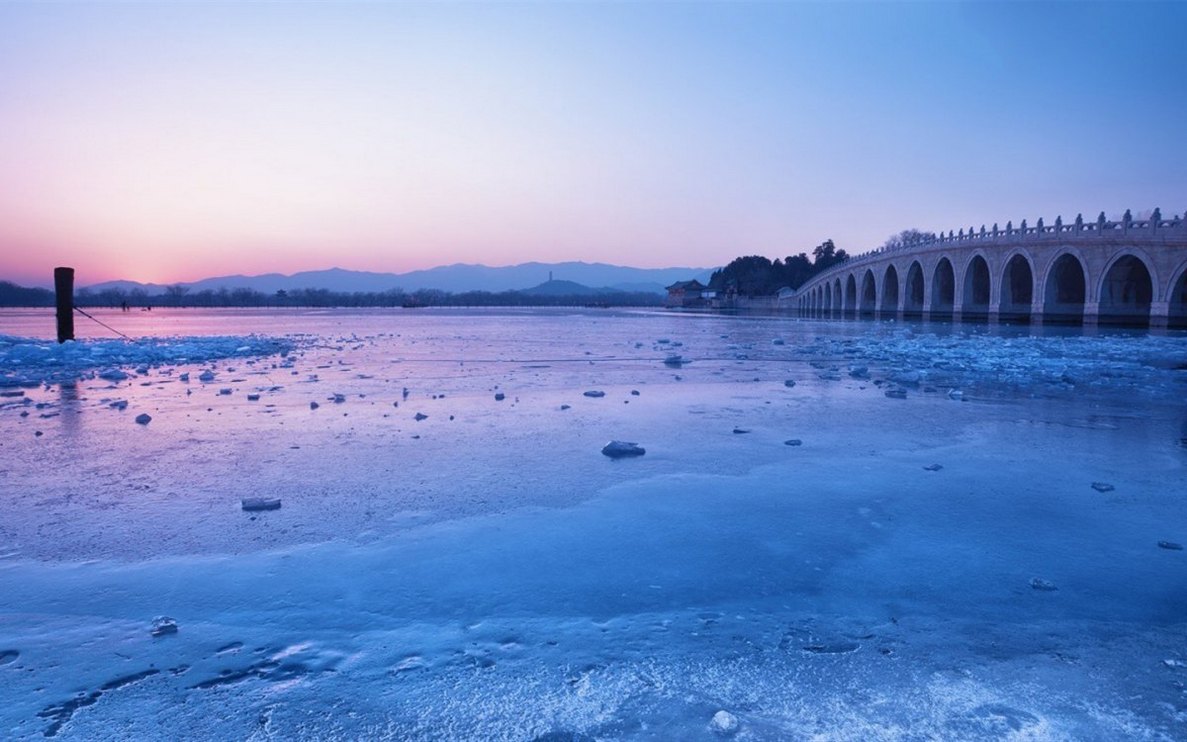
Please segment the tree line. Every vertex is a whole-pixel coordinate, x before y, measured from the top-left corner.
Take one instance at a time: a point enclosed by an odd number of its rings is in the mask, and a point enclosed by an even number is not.
[[[111,288],[95,291],[85,288],[76,292],[73,303],[80,308],[118,308],[177,307],[206,308],[233,307],[308,307],[383,308],[406,307],[448,307],[591,306],[660,306],[664,302],[661,295],[645,292],[613,292],[585,295],[542,295],[519,291],[490,292],[486,291],[451,292],[429,289],[408,292],[398,289],[375,292],[336,292],[325,289],[309,288],[268,293],[246,288],[190,291],[186,286],[168,286],[163,294],[151,294],[140,288],[126,290]],[[54,292],[46,289],[22,287],[8,281],[0,281],[0,307],[51,307],[55,305]]]
[[[747,296],[768,296],[777,293],[780,288],[787,287],[797,289],[815,275],[848,259],[847,252],[836,247],[830,238],[814,248],[811,259],[805,252],[773,261],[763,256],[755,255],[738,257],[711,275],[709,288],[721,292],[733,292]]]

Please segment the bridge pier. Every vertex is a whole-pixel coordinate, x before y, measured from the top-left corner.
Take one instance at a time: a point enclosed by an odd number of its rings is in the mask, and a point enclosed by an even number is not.
[[[1150,309],[1149,326],[1153,329],[1165,329],[1169,326],[1170,316],[1170,303],[1166,301],[1155,301],[1151,303]]]

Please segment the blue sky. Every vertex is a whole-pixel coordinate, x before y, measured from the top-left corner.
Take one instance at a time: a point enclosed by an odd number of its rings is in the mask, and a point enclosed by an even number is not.
[[[794,255],[830,238],[849,252],[862,252],[903,228],[939,229],[1161,206],[1166,214],[1187,209],[1187,167],[1184,162],[1187,3],[578,3],[572,4],[198,3],[6,3],[0,15],[0,277],[42,283],[54,264],[76,264],[87,283],[116,277],[175,282],[223,273],[307,270],[328,267],[401,271],[454,262],[601,261],[642,266],[719,265],[740,254]]]

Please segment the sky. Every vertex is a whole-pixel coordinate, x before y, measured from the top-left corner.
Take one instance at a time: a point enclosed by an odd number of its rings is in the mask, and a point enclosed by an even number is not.
[[[1187,42],[1187,3],[464,3],[197,2],[0,2],[0,280],[47,286],[57,265],[75,266],[81,286],[118,278],[169,284],[220,275],[342,268],[399,272],[461,262],[492,265],[579,260],[648,267],[723,265],[738,255],[786,256],[810,250],[827,238],[851,253],[864,252],[904,228],[943,230],[1030,219],[1187,208]]]

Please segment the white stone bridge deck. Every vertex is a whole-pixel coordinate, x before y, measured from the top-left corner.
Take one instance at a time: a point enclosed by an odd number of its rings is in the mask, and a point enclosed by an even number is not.
[[[920,317],[930,319],[1104,323],[1187,326],[1187,223],[1183,218],[1163,219],[1157,208],[1149,219],[1133,220],[1128,211],[1121,221],[1107,221],[1103,214],[1094,222],[1063,223],[1026,225],[966,231],[891,249],[883,248],[855,257],[812,278],[797,291],[795,304],[801,315],[817,317]]]

